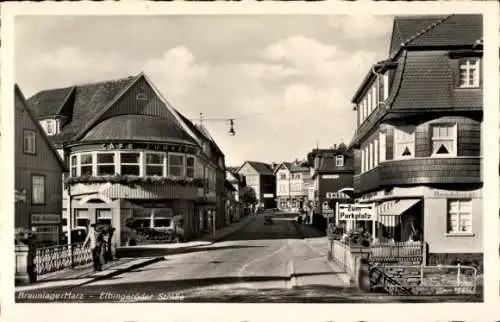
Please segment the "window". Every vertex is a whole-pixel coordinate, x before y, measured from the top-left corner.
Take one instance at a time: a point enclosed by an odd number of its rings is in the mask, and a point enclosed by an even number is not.
[[[378,101],[377,103],[377,88],[378,87],[374,86],[372,88],[372,111],[376,109],[377,105]]]
[[[432,154],[438,156],[445,156],[447,155],[456,156],[457,152],[456,150],[457,141],[456,124],[439,124],[437,125],[432,125]]]
[[[23,137],[24,142],[23,145],[23,149],[24,153],[31,154],[35,154],[36,152],[36,132],[33,130],[24,130]]]
[[[335,159],[336,161],[336,166],[339,167],[343,167],[344,165],[344,156],[342,155],[337,155]]]
[[[461,88],[472,88],[479,87],[480,71],[480,63],[479,59],[465,59],[460,61],[459,82]]]
[[[97,174],[98,176],[109,175],[113,175],[116,173],[115,168],[115,154],[113,153],[98,153],[97,156]]]
[[[147,100],[147,95],[143,93],[138,93],[136,96],[136,100],[140,100],[145,101]]]
[[[169,169],[168,174],[171,176],[175,176],[179,177],[184,176],[184,155],[178,154],[169,154],[168,161],[169,165]]]
[[[33,175],[32,178],[32,204],[45,204],[45,177],[41,175]]]
[[[189,178],[194,178],[195,174],[195,158],[192,156],[187,156],[186,161],[186,176]]]
[[[394,152],[395,159],[410,158],[414,157],[414,145],[415,147],[414,127],[408,126],[407,127],[403,127],[395,129],[394,134],[394,142],[395,154]]]
[[[140,153],[138,152],[121,152],[120,155],[120,173],[123,175],[130,175],[139,176],[140,174]]]
[[[165,161],[165,154],[163,153],[146,153],[145,160],[146,158],[146,175],[149,176],[163,176],[165,175],[164,171]]]
[[[76,155],[72,155],[70,159],[71,175],[72,177],[76,177],[78,174],[77,170],[78,168],[77,157]]]
[[[448,233],[472,233],[472,200],[448,200],[448,220],[447,229]]]
[[[366,171],[365,156],[365,151],[363,148],[361,151],[361,172],[365,172]]]
[[[286,180],[286,174],[282,173],[281,175],[280,173],[280,180]]]
[[[87,209],[75,209],[75,219],[74,223],[78,226],[88,227],[90,224],[90,220],[89,213]]]
[[[59,226],[57,225],[34,225],[32,226],[35,232],[35,234],[38,240],[44,243],[57,244],[58,244],[59,240]]]
[[[379,162],[379,144],[377,139],[375,139],[373,144],[374,154],[373,152],[374,160],[374,167],[378,166]]]
[[[379,162],[387,161],[386,160],[386,133],[384,132],[380,132],[379,135]]]
[[[46,131],[47,135],[55,135],[56,133],[56,121],[54,120],[48,119],[50,120],[46,120]]]
[[[370,170],[374,167],[373,146],[373,142],[372,142],[370,143],[369,144],[369,148],[368,146],[369,152],[369,160],[368,162],[369,166],[369,170]]]
[[[93,155],[90,153],[80,154],[80,175],[83,176],[92,176],[93,173],[92,169],[93,165]]]
[[[367,102],[368,106],[367,110],[367,116],[366,114],[367,118],[370,114],[372,109],[372,99],[371,90],[367,92]]]
[[[389,94],[389,78],[388,74],[385,74],[383,77],[383,99],[384,101],[388,98]]]
[[[106,225],[111,225],[112,221],[112,213],[111,209],[98,209],[96,210],[97,214],[97,221],[96,219],[97,224]]]
[[[156,217],[156,215],[153,220],[153,227],[170,227],[171,225],[171,218],[160,217]]]

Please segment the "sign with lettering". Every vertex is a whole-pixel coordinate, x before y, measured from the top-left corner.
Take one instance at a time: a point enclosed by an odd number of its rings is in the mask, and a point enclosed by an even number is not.
[[[274,196],[274,194],[270,193],[272,194],[266,193],[262,195],[264,196],[262,197],[267,198],[273,198]]]
[[[375,208],[374,204],[339,204],[338,207],[339,220],[343,220],[350,221],[352,220],[357,221],[370,221],[374,220]]]
[[[326,198],[329,199],[335,199],[346,200],[351,199],[350,196],[342,192],[326,192]]]
[[[100,145],[103,150],[121,150],[125,149],[130,150],[145,150],[167,152],[175,152],[184,153],[195,154],[197,150],[192,147],[185,146],[181,145],[163,144],[159,144],[153,143],[154,144],[134,143],[108,143]]]
[[[55,214],[32,214],[31,217],[31,222],[33,225],[38,224],[59,224],[61,221],[61,215]]]
[[[322,175],[322,178],[325,179],[339,179],[340,177],[341,176],[334,174],[336,175]]]

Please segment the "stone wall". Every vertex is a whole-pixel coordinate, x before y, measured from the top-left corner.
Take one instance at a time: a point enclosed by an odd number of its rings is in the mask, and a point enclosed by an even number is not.
[[[442,265],[455,265],[459,264],[467,266],[474,266],[478,271],[478,275],[483,273],[483,253],[428,253],[427,265],[431,266]]]

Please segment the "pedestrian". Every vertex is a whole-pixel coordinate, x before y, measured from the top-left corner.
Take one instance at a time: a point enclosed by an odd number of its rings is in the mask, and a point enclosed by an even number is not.
[[[112,239],[115,229],[114,227],[110,227],[109,232],[107,248],[108,252],[108,261],[113,261],[112,243]]]
[[[109,258],[108,254],[109,250],[108,248],[109,236],[109,227],[106,227],[102,233],[103,241],[102,246],[103,244],[103,250],[102,250],[104,262],[105,264],[107,263]]]
[[[96,229],[96,224],[94,223],[90,225],[90,228],[86,238],[83,244],[83,247],[87,247],[87,245],[89,245],[92,252],[92,256],[94,271],[98,271],[102,270],[102,263],[100,259],[101,248],[98,241],[98,234],[99,234]]]

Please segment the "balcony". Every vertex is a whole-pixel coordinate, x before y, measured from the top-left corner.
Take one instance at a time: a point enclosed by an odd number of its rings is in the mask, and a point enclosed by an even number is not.
[[[434,184],[450,184],[479,183],[482,181],[482,157],[459,157],[457,158],[422,158],[402,160],[394,160],[383,162],[373,169],[360,175],[354,175],[354,187],[357,193],[363,193],[390,186],[405,185]]]

